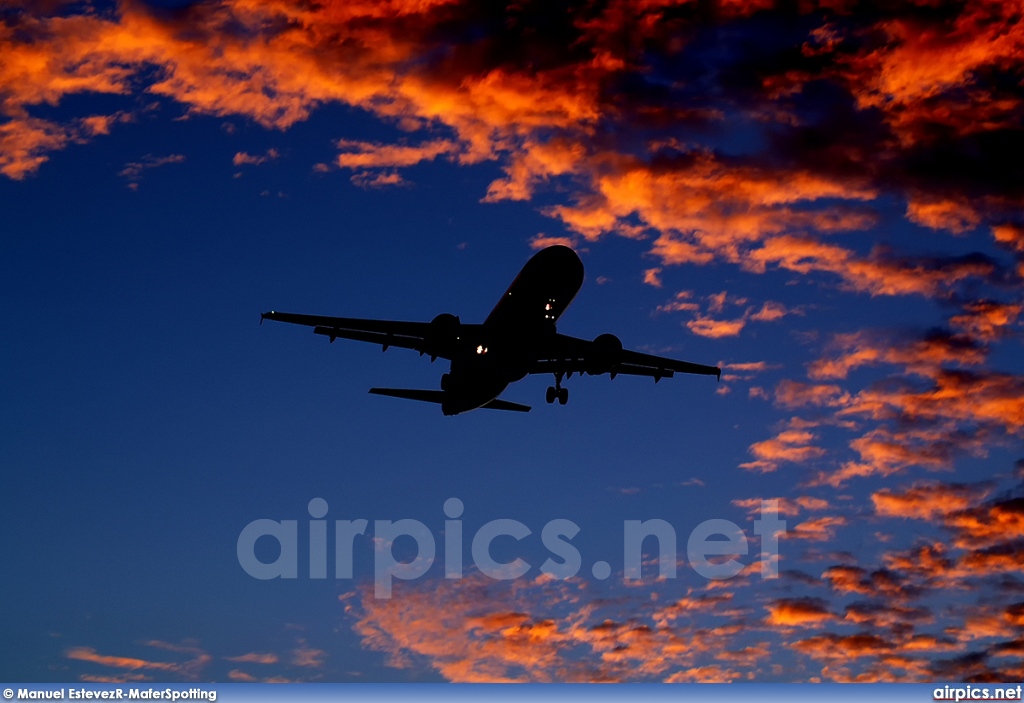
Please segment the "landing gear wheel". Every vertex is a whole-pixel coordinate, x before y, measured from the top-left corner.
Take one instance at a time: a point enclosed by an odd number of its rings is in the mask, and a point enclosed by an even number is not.
[[[546,402],[549,404],[553,404],[558,394],[558,392],[555,387],[548,387],[546,393]]]
[[[566,405],[568,398],[568,388],[560,388],[557,392],[557,399],[560,405]]]

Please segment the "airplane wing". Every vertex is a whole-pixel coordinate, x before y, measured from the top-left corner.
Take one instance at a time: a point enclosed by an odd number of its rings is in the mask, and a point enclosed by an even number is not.
[[[609,373],[613,379],[618,374],[654,377],[656,382],[663,378],[669,378],[678,373],[721,376],[721,368],[623,349],[619,340],[612,335],[602,335],[594,340],[581,339],[561,334],[555,334],[553,340],[538,356],[529,369],[529,373],[575,373],[597,375]]]
[[[396,321],[311,315],[271,311],[261,314],[261,320],[271,320],[314,327],[312,332],[328,337],[331,342],[339,338],[380,344],[385,351],[392,346],[414,350],[432,357],[451,358],[451,351],[444,341],[451,338],[445,333],[452,325],[468,334],[473,334],[478,325],[462,325],[455,316],[440,316],[431,322]]]

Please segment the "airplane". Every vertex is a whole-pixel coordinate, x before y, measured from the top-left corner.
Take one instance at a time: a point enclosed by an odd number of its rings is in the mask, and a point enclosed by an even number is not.
[[[288,313],[272,311],[261,314],[261,320],[271,320],[314,327],[312,332],[328,337],[331,343],[340,338],[380,344],[385,352],[390,347],[408,348],[430,356],[432,362],[439,358],[451,361],[449,372],[441,375],[440,390],[371,388],[368,393],[440,404],[443,415],[450,416],[480,408],[524,412],[532,408],[497,397],[511,384],[530,374],[554,374],[554,385],[546,390],[546,403],[566,405],[569,391],[562,383],[563,378],[571,378],[573,373],[595,375],[609,374],[613,380],[618,374],[652,377],[656,382],[680,373],[721,376],[722,369],[624,349],[620,339],[611,333],[601,334],[591,341],[557,333],[556,323],[581,288],[584,278],[584,265],[574,250],[558,244],[541,249],[527,262],[482,324],[463,324],[458,316],[443,312],[429,322],[362,319]]]

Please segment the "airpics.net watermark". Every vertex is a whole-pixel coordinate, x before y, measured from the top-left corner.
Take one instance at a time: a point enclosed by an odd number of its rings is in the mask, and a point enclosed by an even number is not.
[[[436,540],[427,525],[414,519],[374,520],[372,540],[374,545],[374,593],[377,598],[391,598],[393,580],[413,580],[425,575],[436,559]],[[298,520],[256,519],[245,526],[237,538],[237,558],[244,572],[259,580],[299,578]],[[750,553],[747,537],[738,525],[725,519],[704,520],[690,532],[685,546],[688,565],[699,575],[712,580],[730,579],[741,573],[746,566],[737,559]],[[657,576],[668,580],[677,576],[677,532],[669,522],[661,519],[623,521],[623,577],[626,582],[641,579],[644,541],[653,536],[658,545]],[[528,526],[514,519],[496,519],[482,525],[471,538],[472,563],[480,573],[495,580],[509,580],[524,576],[533,566],[521,558],[499,563],[491,555],[491,544],[497,537],[510,537],[519,542],[533,533]],[[571,519],[555,519],[546,523],[541,531],[541,542],[550,555],[539,567],[542,574],[560,580],[575,577],[582,568],[582,555],[571,541],[581,530]],[[778,577],[778,541],[787,524],[778,518],[778,500],[766,500],[761,502],[760,517],[754,521],[753,533],[760,537],[760,576],[768,580]],[[464,502],[453,497],[444,502],[444,569],[447,580],[463,578],[463,521]],[[328,539],[327,502],[321,498],[309,500],[309,579],[326,579],[328,572]],[[370,522],[366,519],[334,520],[334,578],[353,579],[353,549],[356,536],[365,535]],[[409,537],[416,543],[416,556],[407,562],[397,560],[392,547],[399,537]],[[275,561],[263,562],[256,555],[256,542],[266,537],[276,541],[280,551]],[[610,577],[613,569],[607,561],[596,561],[590,569],[593,576],[601,581]]]

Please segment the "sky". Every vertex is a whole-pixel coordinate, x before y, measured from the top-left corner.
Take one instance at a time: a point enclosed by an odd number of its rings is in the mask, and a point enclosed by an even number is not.
[[[999,681],[1024,679],[1024,365],[1021,352],[1024,261],[1024,5],[994,0],[867,2],[852,0],[633,0],[497,3],[433,0],[354,2],[259,0],[80,2],[0,1],[0,293],[4,306],[0,402],[0,679],[48,681],[666,681]],[[528,377],[501,397],[534,406],[525,414],[481,410],[445,418],[436,406],[366,394],[370,386],[437,388],[445,363],[258,320],[264,310],[426,322],[444,311],[480,323],[531,254],[556,242],[577,249],[587,276],[558,331],[589,339],[611,331],[629,348],[722,367],[723,378],[572,377],[568,406],[541,402],[551,378]],[[297,579],[254,579],[237,560],[238,537],[253,520],[297,521]],[[309,501],[324,500],[332,546],[334,521],[368,520],[353,544],[353,578],[309,578]],[[419,520],[433,534],[438,557],[421,577],[395,583],[391,599],[374,596],[375,554],[415,559],[412,537],[374,538],[375,521]],[[746,535],[735,578],[707,579],[689,561],[688,539],[707,520],[730,520]],[[676,575],[661,576],[658,541],[645,540],[642,579],[625,579],[625,521],[659,520],[674,530]],[[491,543],[495,560],[530,564],[524,576],[501,581],[473,567],[472,536],[496,519],[519,520],[530,534]],[[564,581],[543,573],[545,524],[572,520],[581,570]],[[460,499],[464,577],[445,579],[446,500]],[[761,560],[760,505],[775,500],[782,520],[777,557]],[[264,536],[252,549],[267,564],[285,548]]]

